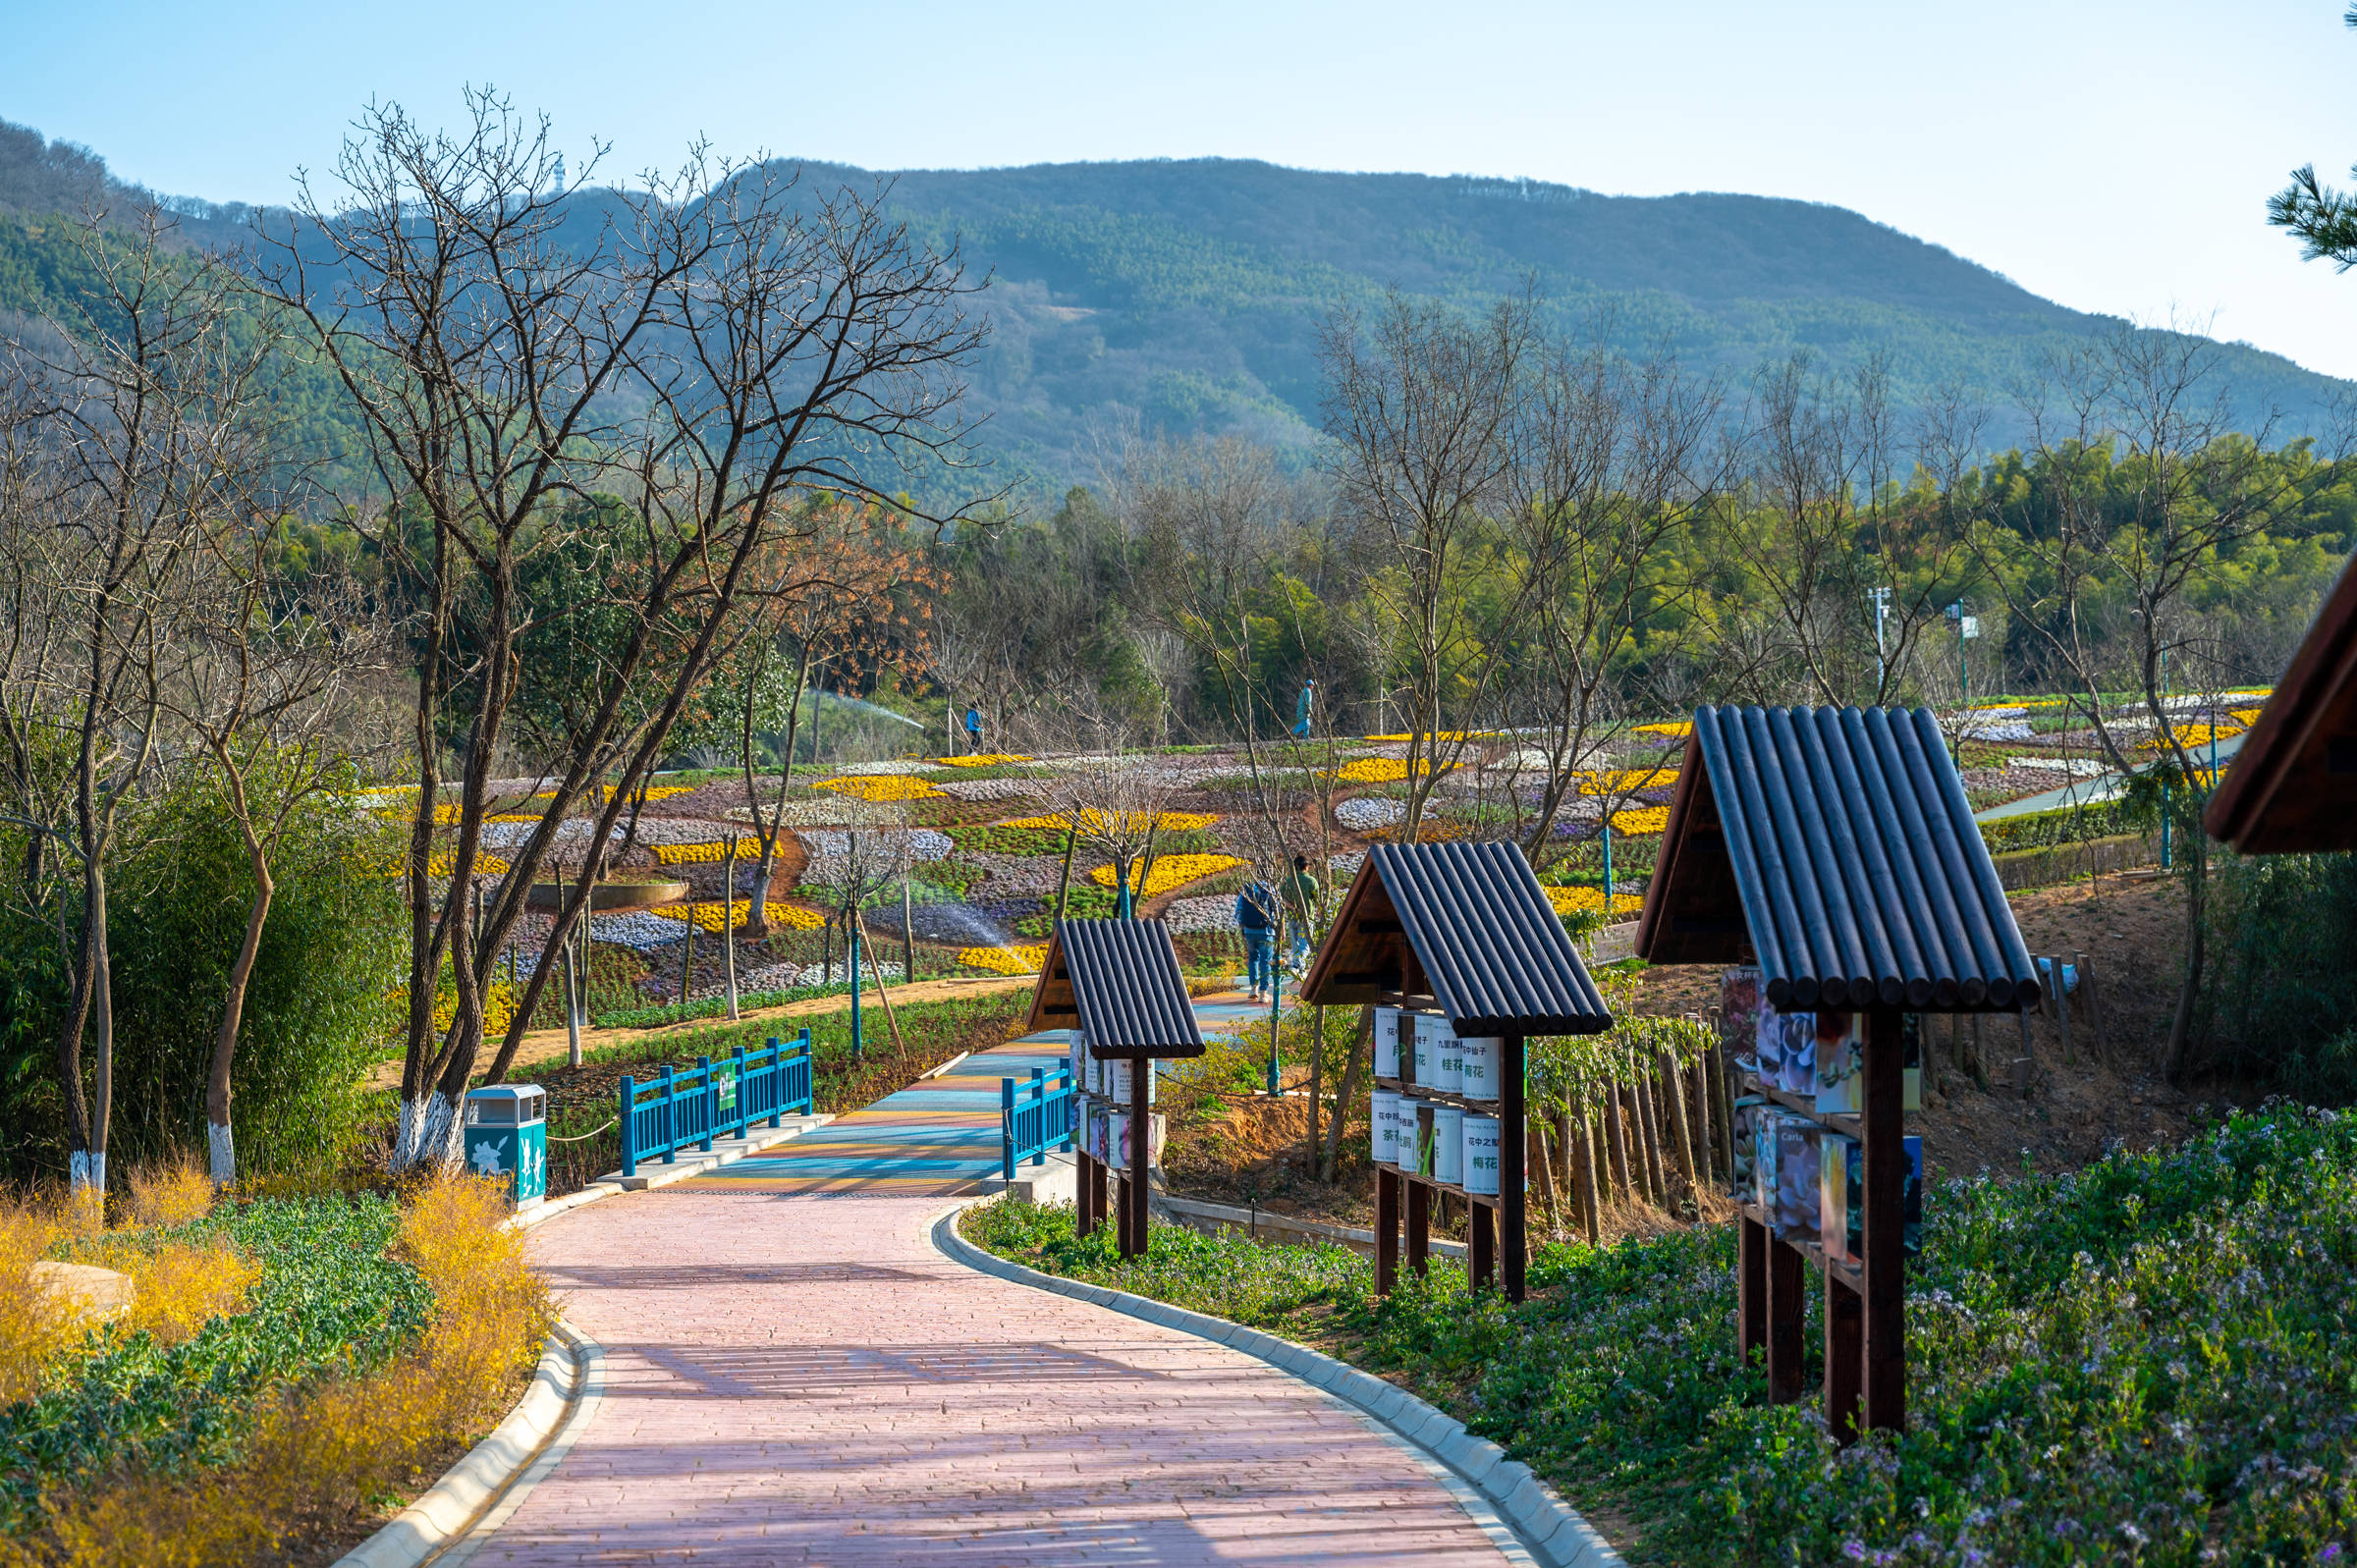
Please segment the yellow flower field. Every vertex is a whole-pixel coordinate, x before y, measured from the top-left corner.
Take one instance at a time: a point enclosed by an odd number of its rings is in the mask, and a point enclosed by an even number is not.
[[[1692,734],[1694,729],[1690,720],[1676,722],[1639,725],[1634,727],[1634,732],[1675,737],[1684,737]]]
[[[1403,783],[1410,776],[1407,759],[1372,757],[1359,759],[1343,764],[1330,775],[1338,783],[1364,784]],[[1432,770],[1431,761],[1419,758],[1415,766],[1418,777],[1428,776]]]
[[[664,844],[652,846],[658,863],[663,865],[720,863],[727,861],[729,840],[722,840],[684,844]],[[735,839],[737,857],[741,860],[757,860],[760,850],[760,840],[757,836],[740,835]]]
[[[943,798],[943,792],[922,781],[908,776],[886,775],[882,776],[852,776],[818,782],[814,787],[832,790],[871,803],[891,803],[914,799]]]
[[[1665,831],[1669,812],[1667,805],[1630,808],[1614,813],[1610,820],[1615,834],[1638,837],[1660,834]]]
[[[1044,964],[1046,945],[1035,945],[1010,948],[979,946],[960,949],[958,955],[959,963],[1009,975],[1035,974]]]
[[[1151,897],[1184,885],[1245,863],[1240,857],[1222,854],[1176,854],[1159,856],[1154,860],[1150,879],[1140,892],[1140,896]],[[1096,867],[1089,874],[1091,881],[1102,887],[1115,887],[1115,871],[1112,865]],[[1133,891],[1142,867],[1133,863],[1130,874]]]
[[[701,902],[658,905],[645,911],[661,918],[692,922],[707,933],[720,933],[724,928],[723,905],[717,900]],[[791,904],[772,901],[766,904],[767,919],[774,926],[802,930],[819,929],[827,923],[825,917],[819,913]],[[730,900],[728,912],[739,930],[750,920],[751,904],[749,899]]]
[[[1198,830],[1210,827],[1219,820],[1216,813],[1164,812],[1157,814],[1154,825],[1158,832],[1170,833]],[[1071,826],[1066,814],[1052,813],[1043,815],[1012,820],[997,826],[1017,830],[1066,831]],[[1092,808],[1083,811],[1081,819],[1083,831],[1102,832],[1108,819],[1104,814]],[[1142,827],[1141,822],[1125,822],[1121,825],[1126,830]],[[1129,815],[1142,818],[1142,813]]]
[[[1427,736],[1428,740],[1446,743],[1452,743],[1490,738],[1499,738],[1501,731],[1434,731]],[[1369,735],[1362,737],[1367,743],[1407,743],[1412,737],[1407,733]]]
[[[1605,897],[1602,890],[1583,886],[1548,887],[1545,892],[1559,916],[1598,911],[1604,908]],[[1641,895],[1616,892],[1613,895],[1610,915],[1634,914],[1641,911],[1644,902]]]
[[[1025,763],[1035,760],[1030,756],[1012,754],[981,754],[965,756],[933,759],[937,765],[950,767],[974,768]]]

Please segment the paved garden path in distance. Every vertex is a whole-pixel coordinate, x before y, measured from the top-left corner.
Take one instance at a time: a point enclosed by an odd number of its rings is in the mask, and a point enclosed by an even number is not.
[[[1337,1401],[1257,1360],[1180,1332],[971,1271],[936,1250],[931,1225],[985,1160],[973,1128],[986,1124],[995,1170],[997,1075],[1055,1049],[1040,1039],[972,1057],[973,1069],[907,1093],[980,1096],[987,1075],[990,1111],[893,1097],[837,1124],[854,1130],[801,1175],[699,1179],[583,1206],[534,1229],[529,1244],[571,1322],[604,1348],[604,1390],[560,1460],[493,1532],[460,1548],[466,1565],[805,1564],[1386,1563],[1496,1564],[1508,1559],[1430,1461]],[[913,1169],[918,1126],[938,1127],[940,1169]]]

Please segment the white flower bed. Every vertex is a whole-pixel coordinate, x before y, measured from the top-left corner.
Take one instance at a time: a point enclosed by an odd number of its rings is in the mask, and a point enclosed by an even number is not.
[[[1201,933],[1237,930],[1233,895],[1199,896],[1175,900],[1166,908],[1163,918],[1169,929],[1176,933]]]
[[[1406,809],[1404,802],[1378,796],[1356,796],[1341,802],[1335,808],[1336,820],[1353,832],[1369,832],[1398,824],[1405,819]]]
[[[1544,750],[1526,748],[1511,752],[1488,765],[1485,771],[1493,773],[1535,773],[1544,776],[1551,770],[1552,757]]]
[[[676,945],[689,928],[683,921],[661,917],[645,911],[630,911],[618,913],[592,913],[591,918],[591,936],[594,941],[626,946],[642,953]]]
[[[992,853],[976,853],[966,857],[967,861],[987,873],[987,896],[994,899],[1053,894],[1058,884],[1061,863],[1059,856],[1019,856]],[[1087,885],[1088,864],[1076,858],[1071,878],[1075,885]]]
[[[802,829],[795,834],[810,852],[812,869],[804,872],[804,880],[811,880],[820,861],[842,862],[851,853],[850,833],[841,829]],[[908,858],[914,861],[936,861],[950,858],[956,846],[946,835],[931,829],[906,830],[904,838]],[[841,872],[839,867],[835,877],[840,878]]]
[[[2073,778],[2090,778],[2109,772],[2109,764],[2098,758],[2080,757],[2047,757],[2018,755],[2006,759],[2005,770],[2060,774]]]
[[[1367,857],[1363,850],[1333,854],[1329,860],[1330,869],[1339,881],[1355,877]]]
[[[884,776],[906,776],[933,770],[937,764],[921,759],[890,759],[842,765],[837,770],[841,776],[875,777]]]
[[[2031,739],[2035,732],[2027,719],[1990,724],[1975,724],[1962,731],[1965,738],[1995,741]]]
[[[1036,794],[1038,787],[1037,781],[1021,778],[997,778],[993,779],[948,779],[936,783],[935,787],[945,793],[968,802],[988,802],[1021,798]]]

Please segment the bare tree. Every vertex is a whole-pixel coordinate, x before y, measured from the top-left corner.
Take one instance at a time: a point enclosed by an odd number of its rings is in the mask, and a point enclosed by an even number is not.
[[[289,514],[266,496],[240,497],[239,514],[209,525],[194,555],[187,592],[164,640],[163,704],[209,761],[220,782],[223,803],[244,843],[252,880],[242,941],[223,990],[222,1015],[207,1074],[205,1107],[210,1175],[217,1187],[234,1183],[237,1171],[232,1117],[232,1073],[247,995],[276,892],[273,857],[301,814],[336,792],[354,761],[346,724],[354,683],[384,665],[387,638],[356,582],[331,558],[296,573],[283,561]]]
[[[446,1164],[457,1155],[457,1112],[483,1043],[482,975],[486,957],[505,944],[563,820],[578,801],[595,803],[589,863],[557,911],[545,948],[489,1072],[504,1076],[557,953],[583,913],[617,822],[753,598],[764,549],[808,514],[797,503],[818,491],[879,500],[911,463],[960,460],[955,370],[981,339],[962,313],[958,261],[921,248],[880,212],[880,192],[803,192],[785,171],[713,162],[698,147],[680,171],[583,212],[560,181],[550,135],[489,91],[469,95],[470,124],[457,136],[425,133],[395,105],[369,109],[339,167],[349,197],[332,212],[304,189],[300,226],[277,232],[257,285],[273,304],[302,315],[361,413],[384,489],[399,500],[372,523],[376,543],[417,584],[419,670],[414,717],[421,788],[410,841],[411,993],[396,1166]],[[536,698],[525,649],[538,633],[573,645],[574,681],[545,728],[562,736],[550,807],[474,927],[465,887],[477,862],[492,763],[512,709]],[[535,563],[572,548],[591,556],[594,603],[536,606],[521,585]],[[449,880],[438,887],[432,871],[444,733],[456,732],[462,761]],[[446,958],[457,990],[453,1021],[436,1045],[432,999]],[[595,490],[621,499],[623,513],[563,505]]]
[[[2274,462],[2267,450],[2273,421],[2254,434],[2237,434],[2217,345],[2193,332],[2122,326],[2053,355],[2024,393],[2040,477],[2033,503],[2045,514],[2000,533],[1989,518],[1979,546],[2016,624],[2045,655],[2109,764],[2125,775],[2155,769],[2167,779],[2191,822],[2207,789],[2165,696],[2165,665],[2187,651],[2187,597],[2211,577],[2235,543],[2268,527],[2303,503],[2308,486],[2330,479],[2330,465],[2300,469]],[[2165,1068],[2173,1078],[2184,1070],[2206,959],[2207,841],[2194,830],[2181,836],[2187,893],[2187,959],[2166,1048]],[[2124,688],[2134,693],[2128,713],[2113,708],[2110,694]],[[1997,570],[2001,549],[2020,553],[2010,571]],[[2150,730],[2149,756],[2141,756],[2131,734]]]
[[[1507,655],[1501,627],[1482,621],[1483,599],[1461,591],[1470,569],[1499,546],[1497,519],[1507,506],[1528,364],[1538,339],[1535,300],[1526,295],[1502,301],[1479,318],[1393,294],[1366,322],[1346,310],[1328,318],[1320,347],[1326,373],[1325,429],[1336,450],[1331,466],[1342,508],[1383,563],[1365,581],[1400,630],[1408,741],[1405,838],[1414,840],[1436,779],[1463,755],[1466,730],[1485,710]],[[1499,621],[1517,626],[1526,600],[1500,608]]]
[[[34,702],[9,710],[47,733],[11,736],[12,747],[62,747],[70,798],[61,817],[20,816],[20,825],[57,850],[80,885],[65,896],[59,927],[70,943],[70,992],[56,1039],[73,1191],[88,1199],[104,1192],[114,1051],[106,872],[124,803],[146,783],[162,714],[161,650],[190,581],[190,556],[214,518],[235,506],[251,453],[239,438],[263,397],[262,377],[276,344],[269,330],[239,319],[229,279],[171,251],[171,219],[150,207],[125,233],[95,211],[74,231],[96,296],[75,320],[58,324],[62,349],[46,353],[19,348],[15,371],[45,389],[53,454],[48,491],[11,526],[11,596],[43,600],[35,615],[43,665],[14,672],[36,688]]]

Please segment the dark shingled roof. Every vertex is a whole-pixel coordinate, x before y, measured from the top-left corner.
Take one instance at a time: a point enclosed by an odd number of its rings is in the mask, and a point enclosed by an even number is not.
[[[1638,954],[1664,963],[1741,962],[1747,933],[1770,1003],[1794,1010],[1888,1005],[1922,1011],[2015,1010],[2038,1002],[2038,980],[1937,724],[1925,710],[1727,708],[1699,708],[1637,935]]]
[[[1076,1025],[1085,1030],[1091,1051],[1107,1056],[1200,1056],[1205,1047],[1168,928],[1159,920],[1061,920],[1056,922],[1035,993],[1028,1030]]]
[[[2292,851],[2336,851],[2357,848],[2357,561],[2351,561],[2324,605],[2204,813],[2207,832],[2247,854]]]
[[[1526,859],[1514,845],[1490,842],[1372,846],[1302,986],[1301,999],[1311,1004],[1365,1003],[1397,992],[1432,995],[1458,1034],[1467,1036],[1557,1035],[1600,1032],[1612,1023],[1605,1003]]]

